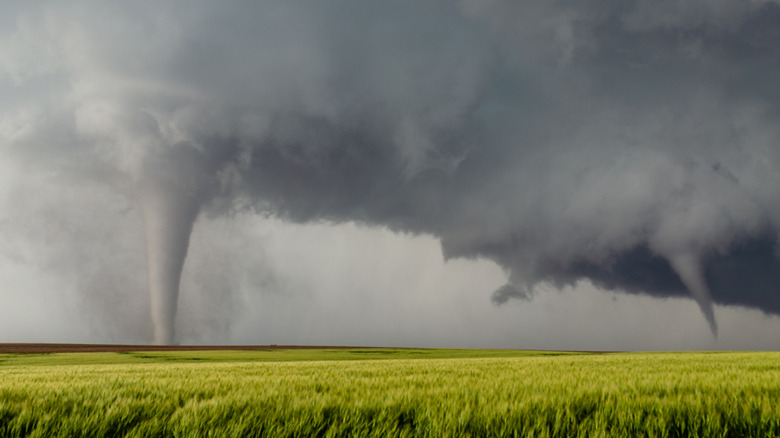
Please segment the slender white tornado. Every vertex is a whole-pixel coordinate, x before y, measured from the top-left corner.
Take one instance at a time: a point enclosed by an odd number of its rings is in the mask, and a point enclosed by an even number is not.
[[[701,311],[708,323],[713,336],[717,337],[717,323],[715,318],[711,294],[705,280],[700,258],[692,253],[680,253],[669,258],[669,262],[680,278],[699,306]]]
[[[181,273],[187,254],[190,236],[199,208],[196,197],[173,185],[159,187],[160,185],[143,188],[140,198],[144,218],[147,254],[149,291],[151,300],[151,315],[154,326],[154,344],[174,344],[174,330]]]

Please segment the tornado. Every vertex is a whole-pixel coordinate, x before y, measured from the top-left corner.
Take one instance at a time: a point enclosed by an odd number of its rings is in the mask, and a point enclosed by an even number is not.
[[[699,257],[691,253],[682,253],[669,257],[669,262],[699,306],[702,313],[708,323],[713,336],[717,338],[717,323],[715,318],[711,294],[706,282],[703,272],[702,265]]]
[[[154,328],[154,343],[160,345],[169,345],[175,343],[175,320],[181,275],[188,249],[191,232],[199,210],[199,205],[196,197],[179,187],[168,185],[152,185],[143,188],[140,195],[140,202],[144,219],[148,269],[148,283],[151,307],[151,317]]]

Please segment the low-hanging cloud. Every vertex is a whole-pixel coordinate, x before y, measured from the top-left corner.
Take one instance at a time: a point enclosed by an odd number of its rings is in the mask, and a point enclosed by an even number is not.
[[[0,153],[32,172],[51,172],[66,185],[90,180],[123,194],[143,211],[156,342],[172,342],[179,281],[194,220],[201,214],[219,215],[248,210],[290,221],[352,221],[438,237],[446,257],[489,258],[507,270],[508,282],[492,295],[495,302],[530,297],[540,281],[565,286],[584,278],[603,288],[662,297],[690,296],[698,303],[714,334],[717,329],[712,303],[746,306],[780,315],[778,240],[780,229],[780,89],[773,75],[780,66],[780,5],[774,1],[567,2],[479,0],[370,2],[338,0],[322,3],[289,0],[262,2],[141,2],[101,4],[75,1],[5,6],[0,23]]]

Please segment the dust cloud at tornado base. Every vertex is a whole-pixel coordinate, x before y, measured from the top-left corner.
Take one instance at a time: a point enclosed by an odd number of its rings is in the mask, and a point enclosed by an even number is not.
[[[7,103],[0,115],[0,154],[16,177],[7,177],[1,229],[8,264],[39,271],[73,285],[72,299],[115,338],[142,338],[167,343],[193,336],[185,320],[200,321],[205,331],[233,336],[245,291],[285,291],[256,257],[264,248],[222,245],[225,256],[186,259],[192,227],[248,216],[294,224],[353,224],[434,239],[450,264],[466,260],[498,264],[505,281],[474,292],[499,313],[554,293],[587,283],[599,289],[679,305],[692,297],[714,335],[719,329],[718,304],[780,314],[780,269],[777,246],[780,217],[780,152],[777,117],[778,86],[767,72],[777,71],[780,51],[771,41],[780,21],[780,9],[775,2],[564,2],[440,1],[380,3],[338,1],[323,5],[294,1],[253,5],[196,3],[101,5],[73,2],[10,5],[0,26],[0,94]],[[151,316],[116,320],[117,308],[134,315],[151,306]],[[187,289],[209,288],[196,304],[188,301]],[[423,289],[416,298],[425,301],[438,293]],[[361,272],[333,273],[358,280]],[[441,312],[451,308],[441,296]]]

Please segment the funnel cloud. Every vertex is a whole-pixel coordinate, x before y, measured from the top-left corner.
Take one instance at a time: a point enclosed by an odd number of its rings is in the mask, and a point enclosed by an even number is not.
[[[507,284],[481,293],[497,305],[536,298],[548,284],[562,291],[585,281],[604,291],[664,299],[694,300],[714,337],[718,332],[716,305],[745,307],[780,316],[780,85],[773,75],[780,70],[780,3],[773,1],[570,1],[436,0],[383,2],[340,0],[318,3],[294,0],[254,2],[150,1],[103,3],[76,1],[8,3],[0,9],[0,157],[28,181],[40,178],[68,187],[100,187],[125,200],[142,225],[154,343],[179,342],[175,329],[179,292],[191,237],[197,235],[199,222],[251,215],[292,224],[355,224],[437,239],[445,259],[491,260],[503,269]],[[6,232],[22,235],[22,227],[6,226]],[[106,203],[96,201],[89,208],[106,209]],[[98,274],[78,271],[82,280]],[[55,205],[41,196],[38,206]]]
[[[154,326],[154,343],[159,344],[172,344],[174,339],[174,326],[181,273],[187,253],[191,230],[198,212],[198,206],[194,199],[186,194],[166,188],[155,187],[140,196],[146,234],[149,289],[151,300],[151,313]]]

